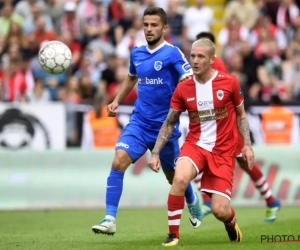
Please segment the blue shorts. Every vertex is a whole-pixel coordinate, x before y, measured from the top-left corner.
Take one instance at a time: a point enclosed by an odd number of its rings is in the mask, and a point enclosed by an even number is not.
[[[148,130],[146,129],[141,129],[141,127],[136,124],[129,123],[123,130],[123,132],[118,141],[116,145],[116,150],[119,149],[126,151],[131,158],[134,164],[138,159],[142,157],[149,148],[151,152],[154,147],[159,131]],[[176,159],[179,155],[180,151],[179,146],[178,139],[181,135],[179,132],[177,136],[172,136],[166,145],[165,145],[160,154],[161,165],[163,170],[167,172],[174,172],[175,162]]]

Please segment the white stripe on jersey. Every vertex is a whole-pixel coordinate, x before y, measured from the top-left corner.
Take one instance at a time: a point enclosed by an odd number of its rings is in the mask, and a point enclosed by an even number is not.
[[[204,84],[198,83],[194,76],[194,80],[196,85],[196,95],[198,111],[210,110],[214,109],[214,104],[213,91],[212,82],[214,78],[218,75],[218,71],[216,71],[212,78],[206,83]],[[217,121],[215,120],[210,120],[212,121],[208,121],[202,122],[200,124],[200,137],[197,143],[196,144],[202,148],[203,148],[211,152],[213,149],[215,145],[217,137]],[[209,115],[200,117],[200,118],[204,117],[211,116],[210,113]],[[198,104],[201,102],[201,105]]]

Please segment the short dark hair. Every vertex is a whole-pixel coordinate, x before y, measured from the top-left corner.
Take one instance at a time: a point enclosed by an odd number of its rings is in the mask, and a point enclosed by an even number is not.
[[[214,43],[215,43],[215,35],[214,37],[213,33],[209,32],[202,32],[200,33],[196,36],[196,40],[198,40],[202,38],[206,38],[210,40]]]
[[[157,7],[149,7],[145,9],[143,16],[144,18],[147,15],[156,15],[160,17],[163,24],[166,25],[167,25],[167,15],[163,8]]]

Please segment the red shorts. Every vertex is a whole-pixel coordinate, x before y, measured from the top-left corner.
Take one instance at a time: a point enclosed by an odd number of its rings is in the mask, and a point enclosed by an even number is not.
[[[209,195],[214,194],[218,194],[224,196],[230,200],[232,191],[235,163],[235,157],[232,157],[216,155],[196,145],[185,142],[182,147],[180,155],[178,159],[183,158],[188,158],[192,163],[196,169],[198,174],[203,172],[203,175],[201,179],[201,191],[206,193]]]

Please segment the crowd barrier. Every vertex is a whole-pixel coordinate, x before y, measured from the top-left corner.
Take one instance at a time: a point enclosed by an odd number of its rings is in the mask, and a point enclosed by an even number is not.
[[[114,154],[114,150],[83,151],[79,150],[67,150],[65,151],[51,151],[35,152],[31,151],[9,152],[1,152],[0,179],[0,210],[47,209],[88,209],[105,207],[105,200],[106,180]],[[299,169],[300,159],[300,151],[298,146],[292,147],[271,147],[255,146],[256,161],[268,179],[274,194],[286,205],[295,205],[300,204],[300,173]],[[144,207],[166,207],[167,196],[170,188],[162,172],[154,173],[147,166],[148,153],[135,164],[125,174],[123,194],[120,204],[121,208]],[[232,204],[236,206],[257,206],[264,205],[264,201],[260,197],[259,193],[254,187],[247,174],[238,167],[236,167]]]

